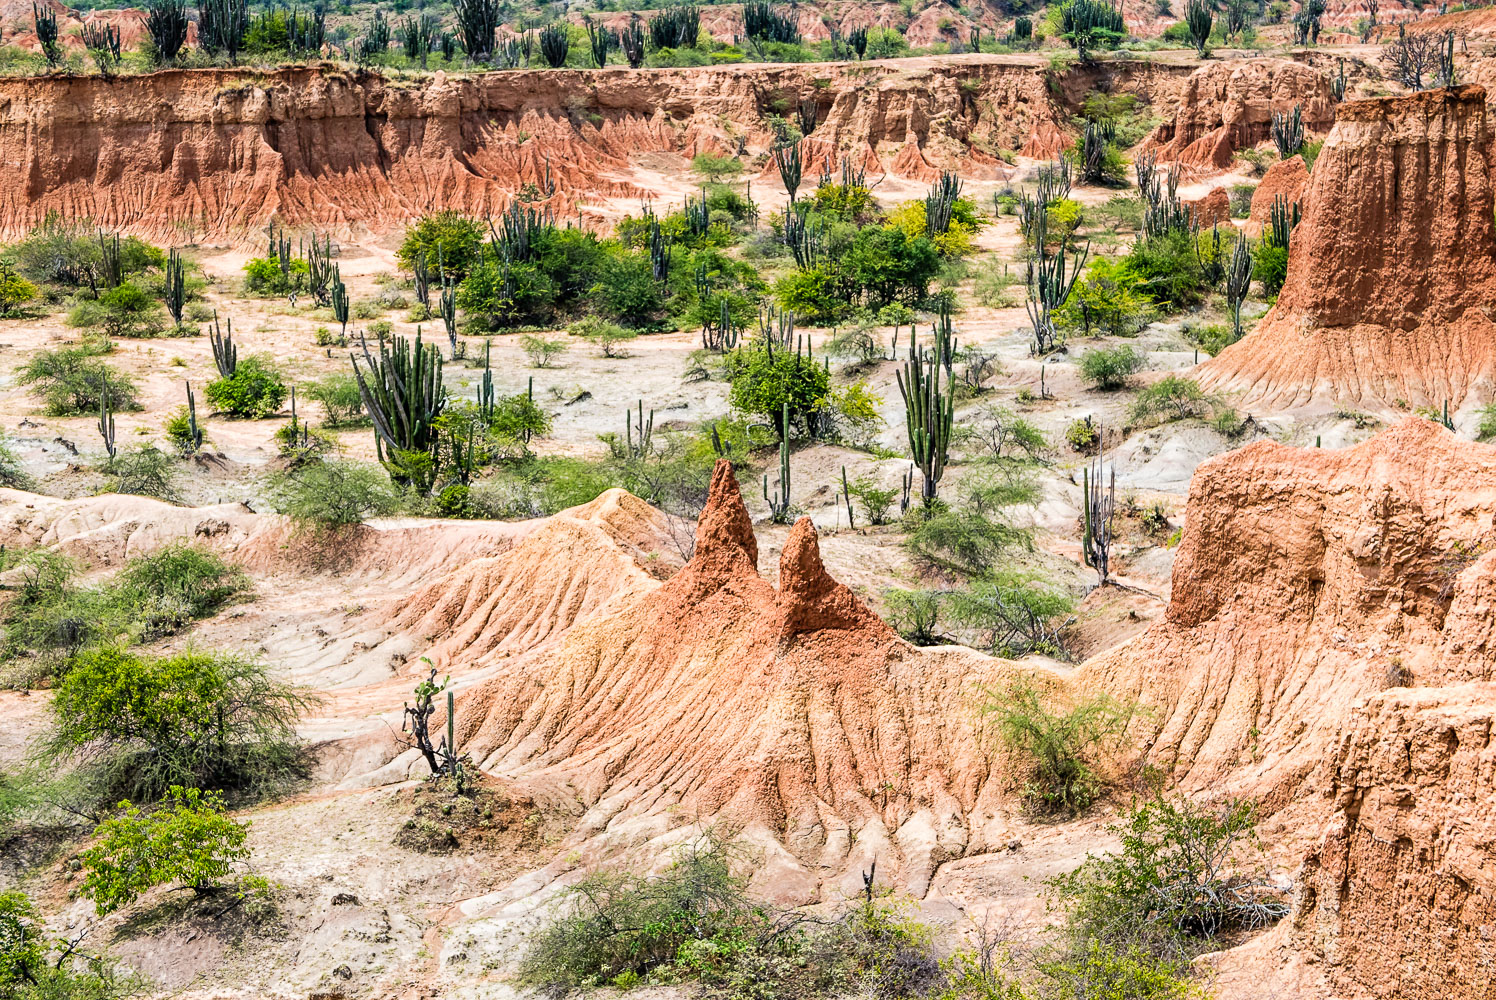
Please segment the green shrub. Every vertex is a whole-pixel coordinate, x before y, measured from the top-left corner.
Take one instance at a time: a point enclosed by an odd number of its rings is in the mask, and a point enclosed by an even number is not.
[[[386,473],[378,466],[335,461],[319,460],[298,465],[276,476],[272,483],[272,500],[275,510],[308,527],[335,529],[359,523],[367,518],[394,513],[399,504]]]
[[[1125,260],[1102,257],[1096,257],[1063,306],[1056,312],[1056,319],[1067,328],[1079,329],[1088,337],[1093,331],[1114,336],[1133,336],[1151,321],[1152,302],[1144,291],[1142,281]]]
[[[864,517],[873,525],[883,525],[889,522],[890,513],[901,492],[900,488],[884,488],[877,485],[877,481],[868,475],[861,475],[848,482],[848,493],[857,500],[862,509]]]
[[[956,432],[958,442],[968,447],[974,447],[985,453],[985,457],[997,460],[1013,460],[1018,459],[1041,460],[1050,452],[1050,443],[1044,432],[1026,418],[1017,415],[1005,407],[989,404],[966,417]]]
[[[815,421],[830,402],[830,377],[822,365],[807,361],[790,351],[780,350],[773,353],[760,349],[744,349],[731,353],[725,361],[724,370],[731,387],[729,397],[731,404],[739,413],[757,415],[776,428],[781,436],[788,435],[793,427],[799,426],[810,432]],[[790,428],[780,427],[787,404]]]
[[[1231,187],[1229,192],[1231,216],[1235,219],[1247,219],[1250,215],[1251,204],[1257,187],[1257,184],[1236,184]]]
[[[1262,284],[1264,295],[1275,296],[1280,292],[1286,280],[1289,248],[1277,246],[1269,236],[1259,241],[1253,251],[1253,278]]]
[[[30,986],[36,982],[46,966],[46,941],[45,928],[40,914],[25,894],[17,891],[0,891],[0,952],[0,998],[23,998]]]
[[[1094,348],[1082,356],[1079,366],[1081,376],[1096,388],[1102,390],[1115,390],[1125,387],[1133,374],[1141,370],[1146,364],[1145,356],[1130,346],[1125,345],[1109,348]]]
[[[14,314],[21,305],[35,298],[38,294],[38,288],[15,271],[12,263],[7,258],[0,258],[0,316],[9,316]]]
[[[1014,549],[1031,545],[1031,533],[999,517],[968,509],[956,510],[947,509],[920,513],[906,537],[905,546],[915,560],[923,565],[976,577]]]
[[[1066,654],[1059,630],[1074,616],[1075,604],[1068,594],[1047,586],[1039,578],[1012,572],[994,572],[973,583],[969,588],[950,592],[945,603],[950,619],[960,628],[979,637],[973,644],[1005,658],[1016,658],[1036,652],[1058,657]]]
[[[569,348],[566,342],[560,339],[526,334],[520,338],[520,345],[529,360],[531,367],[540,368],[551,368],[555,360]]]
[[[205,389],[206,398],[221,412],[238,417],[258,419],[270,416],[278,411],[286,399],[288,391],[279,371],[267,356],[253,355],[238,362],[233,375],[210,382]]]
[[[693,172],[704,176],[714,182],[719,182],[725,177],[736,176],[742,173],[742,163],[736,156],[720,155],[709,152],[702,152],[693,157],[691,165]]]
[[[85,301],[76,306],[68,315],[69,326],[97,331],[107,337],[137,338],[156,336],[167,327],[165,310],[146,290],[130,282],[125,282],[115,288],[102,292],[97,301]]]
[[[943,644],[951,641],[950,637],[940,631],[940,623],[945,609],[946,591],[926,589],[915,590],[889,589],[884,592],[884,617],[904,639],[918,646],[929,646]]]
[[[1496,402],[1482,408],[1478,411],[1480,416],[1477,428],[1477,439],[1481,441],[1489,441],[1496,438]]]
[[[212,616],[228,604],[252,594],[253,588],[248,576],[238,567],[229,565],[214,553],[178,542],[149,555],[132,559],[115,577],[110,588],[114,600],[128,605],[140,623],[140,639],[147,641],[173,634],[194,620]]]
[[[231,893],[238,897],[269,892],[267,881],[247,871],[250,849],[246,843],[250,824],[236,822],[226,814],[222,796],[217,792],[172,786],[163,804],[146,814],[128,801],[119,803],[120,814],[101,823],[95,831],[96,843],[79,856],[86,873],[81,893],[94,901],[98,915],[105,915],[131,903],[149,889],[159,885],[182,884],[201,896]]]
[[[1090,940],[1069,957],[1041,964],[1040,971],[1047,986],[1054,997],[1084,1000],[1208,1000],[1208,992],[1188,979],[1190,969],[1185,963],[1163,960],[1138,948],[1118,949],[1096,940]]]
[[[102,252],[99,231],[88,221],[66,222],[60,213],[49,212],[45,220],[30,231],[25,238],[9,249],[19,270],[30,281],[84,289],[96,284],[102,276]],[[133,237],[121,237],[119,245],[121,271],[128,277],[153,268],[162,268],[166,262],[166,255],[160,249]]]
[[[325,425],[331,428],[357,426],[368,422],[357,382],[353,375],[346,372],[338,372],[325,376],[303,388],[305,397],[323,406]]]
[[[590,316],[570,326],[569,334],[580,337],[595,345],[603,357],[614,358],[627,356],[622,349],[622,345],[638,336],[638,331],[626,328],[616,323]]]
[[[275,679],[257,662],[229,654],[189,652],[161,658],[138,656],[116,648],[101,647],[77,653],[55,690],[52,703],[55,726],[45,747],[54,759],[82,759],[91,784],[105,799],[120,795],[148,801],[161,797],[173,785],[231,790],[255,797],[277,790],[305,775],[306,761],[294,727],[300,714],[310,703],[307,695]]]
[[[523,454],[530,439],[548,433],[552,427],[549,415],[537,405],[528,393],[519,393],[514,395],[496,398],[488,424],[491,442],[505,457],[512,457],[516,452]]]
[[[144,444],[133,450],[121,451],[103,465],[103,470],[112,477],[109,490],[116,493],[151,497],[170,502],[178,500],[176,485],[178,469],[172,457],[152,444]]]
[[[656,328],[665,305],[663,291],[654,278],[652,264],[648,253],[643,251],[633,252],[619,250],[605,255],[599,263],[597,281],[589,291],[589,297],[594,308],[604,317],[633,330]]]
[[[1195,237],[1191,232],[1176,230],[1137,241],[1126,258],[1128,267],[1140,280],[1139,289],[1165,310],[1179,310],[1198,303],[1210,288],[1197,248]]]
[[[995,724],[1000,741],[1011,756],[1021,797],[1033,812],[1041,815],[1078,813],[1089,807],[1104,789],[1105,781],[1097,769],[1100,756],[1109,751],[1121,736],[1133,712],[1105,694],[1065,705],[1054,691],[1042,689],[1034,680],[1025,676],[1012,681],[1004,690],[991,692],[982,710]]]
[[[1045,880],[1045,894],[1054,908],[1065,913],[1071,938],[1078,942],[1095,940],[1121,947],[1139,947],[1153,955],[1179,961],[1211,948],[1219,933],[1240,929],[1257,929],[1288,914],[1287,889],[1271,878],[1254,831],[1256,808],[1250,800],[1226,798],[1214,803],[1152,798],[1136,806],[1110,829],[1121,839],[1120,851],[1091,856],[1075,870]]]
[[[1099,442],[1099,431],[1090,416],[1072,421],[1068,426],[1065,433],[1066,443],[1074,450],[1083,454],[1088,453],[1096,447]]]
[[[99,410],[103,388],[107,381],[111,404],[116,411],[140,409],[134,380],[98,358],[99,350],[91,345],[40,351],[18,370],[16,381],[41,398],[47,416],[95,415]]]
[[[479,263],[486,233],[479,221],[454,211],[440,211],[422,217],[415,225],[408,228],[396,255],[401,267],[409,272],[418,261],[424,261],[434,285],[440,285],[439,277],[443,270],[459,282]]]
[[[1170,374],[1143,389],[1137,395],[1130,410],[1130,419],[1135,422],[1160,419],[1167,421],[1202,416],[1211,409],[1211,401],[1195,381],[1178,375]]]
[[[251,295],[272,296],[304,291],[309,284],[310,272],[309,263],[303,258],[292,258],[284,269],[277,257],[251,259],[244,265],[246,293]]]

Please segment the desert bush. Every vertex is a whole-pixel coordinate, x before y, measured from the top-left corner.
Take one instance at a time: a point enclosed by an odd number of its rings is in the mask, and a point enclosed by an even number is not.
[[[221,412],[238,417],[258,419],[270,416],[277,412],[289,393],[278,369],[268,356],[253,355],[238,362],[233,375],[209,382],[205,389],[206,398]]]
[[[300,713],[312,702],[302,691],[272,678],[264,666],[252,660],[224,653],[187,652],[167,657],[139,656],[118,648],[102,647],[78,653],[57,685],[52,702],[54,727],[45,744],[46,754],[55,761],[78,759],[102,802],[120,795],[138,800],[156,800],[172,786],[222,789],[255,798],[280,790],[305,775],[307,761],[294,729]]]
[[[741,174],[743,169],[741,161],[735,156],[714,154],[709,152],[697,153],[691,162],[692,171],[705,177],[714,182],[719,182],[724,178]]]
[[[479,221],[454,211],[441,211],[422,217],[415,225],[408,228],[396,256],[403,269],[409,271],[418,263],[423,263],[431,276],[433,285],[440,286],[440,275],[445,271],[454,282],[461,281],[480,260],[485,233]]]
[[[100,294],[97,300],[85,300],[70,310],[67,322],[72,327],[96,331],[107,337],[139,338],[156,336],[167,328],[167,319],[165,311],[159,302],[140,286],[128,281]]]
[[[956,626],[980,637],[976,643],[996,655],[1014,658],[1037,652],[1060,657],[1066,652],[1059,632],[1075,612],[1075,604],[1068,594],[1048,586],[1035,577],[1013,572],[988,573],[968,588],[951,591],[945,600],[949,616]]]
[[[388,475],[378,466],[338,461],[319,460],[300,464],[273,478],[271,492],[274,509],[307,527],[322,529],[336,529],[359,523],[369,517],[389,515],[398,509],[399,502],[391,487]]]
[[[1168,232],[1136,241],[1126,258],[1126,266],[1139,280],[1138,288],[1166,311],[1183,309],[1200,301],[1210,288],[1195,237],[1191,232],[1174,229]]]
[[[248,895],[268,893],[268,882],[248,871],[250,850],[246,842],[250,824],[237,822],[227,815],[222,796],[217,792],[172,786],[161,805],[146,813],[128,801],[119,803],[119,814],[99,824],[95,832],[96,843],[79,856],[85,873],[81,894],[94,901],[98,915],[106,915],[135,901],[143,893],[158,885],[180,884],[203,896],[231,893],[241,899]]]
[[[540,368],[551,368],[555,360],[569,348],[566,342],[558,338],[548,338],[543,336],[526,334],[521,337],[520,345],[529,360],[531,367]]]
[[[1208,992],[1189,979],[1189,969],[1186,964],[1162,959],[1137,948],[1116,948],[1092,939],[1064,958],[1042,963],[1040,969],[1045,996],[1063,1000],[1177,1000],[1208,1000]]]
[[[756,415],[777,429],[781,436],[788,435],[796,425],[811,432],[821,412],[829,403],[831,394],[830,377],[821,365],[806,362],[792,352],[781,350],[770,354],[767,350],[751,349],[734,352],[726,358],[724,370],[731,387],[729,397],[732,406],[738,413]],[[786,404],[791,428],[781,427]]]
[[[32,281],[76,288],[94,286],[101,278],[102,250],[98,230],[87,221],[67,222],[57,213],[50,214],[9,250],[20,273]],[[133,237],[121,237],[119,246],[121,271],[128,277],[165,264],[166,256],[160,249]]]
[[[16,381],[42,400],[47,416],[66,416],[97,413],[106,381],[113,408],[118,411],[139,409],[135,380],[99,359],[100,350],[92,345],[40,351],[18,370]]]
[[[1253,930],[1276,921],[1288,913],[1287,888],[1271,878],[1254,829],[1257,809],[1251,800],[1231,798],[1198,803],[1182,798],[1170,800],[1154,797],[1135,806],[1111,830],[1121,838],[1121,850],[1091,857],[1073,871],[1045,880],[1045,893],[1052,906],[1065,914],[1070,937],[1077,942],[1098,941],[1120,947],[1137,947],[1154,956],[1179,961],[1209,949],[1220,933],[1237,929]]]
[[[1277,296],[1286,281],[1289,248],[1279,246],[1270,238],[1263,238],[1253,249],[1253,279],[1261,283],[1264,294],[1268,296]]]
[[[133,450],[120,451],[103,465],[103,471],[111,477],[109,490],[116,493],[145,496],[171,502],[178,500],[176,486],[178,468],[171,455],[151,444],[144,444]]]
[[[883,525],[889,523],[890,513],[895,503],[900,497],[901,489],[894,487],[880,487],[872,476],[864,474],[852,479],[847,485],[848,493],[857,500],[869,522],[874,525]]]
[[[12,262],[6,258],[0,258],[0,316],[9,316],[15,314],[20,307],[38,296],[38,288],[15,271]]]
[[[1479,421],[1477,427],[1477,438],[1481,441],[1489,441],[1496,438],[1496,402],[1479,409]]]
[[[1065,435],[1067,444],[1074,450],[1081,453],[1087,453],[1094,449],[1099,442],[1100,433],[1090,416],[1072,421],[1067,427]]]
[[[1081,376],[1096,388],[1102,390],[1115,390],[1125,387],[1133,374],[1141,370],[1146,364],[1145,356],[1128,345],[1109,348],[1094,348],[1081,357],[1079,367]]]
[[[308,261],[302,258],[292,258],[284,269],[277,257],[253,258],[244,265],[246,294],[257,296],[275,296],[304,291],[309,283],[310,269]]]
[[[1000,741],[1011,756],[1020,793],[1030,809],[1040,815],[1079,813],[1089,807],[1102,792],[1106,781],[1098,770],[1099,760],[1122,734],[1133,712],[1106,694],[1065,703],[1057,692],[1041,688],[1035,680],[1023,675],[998,691],[990,692],[982,711],[994,722]]]
[[[1152,319],[1153,304],[1143,288],[1143,281],[1126,262],[1104,257],[1096,257],[1076,285],[1070,297],[1057,313],[1057,320],[1067,328],[1080,330],[1087,336],[1094,332],[1115,336],[1133,336]]]
[[[366,415],[356,379],[348,372],[337,372],[326,376],[305,386],[303,390],[305,396],[323,407],[325,425],[331,428],[357,426],[366,423],[368,419]]]
[[[498,397],[487,420],[489,446],[496,450],[500,457],[514,457],[528,453],[528,442],[534,437],[546,435],[551,429],[551,417],[537,405],[528,393],[518,393],[511,396]]]
[[[940,625],[946,604],[946,592],[929,589],[908,590],[902,589],[889,589],[884,592],[884,616],[903,638],[917,646],[930,646],[950,642],[951,638],[940,631]]]
[[[111,582],[109,589],[113,600],[130,608],[132,616],[139,622],[140,639],[148,641],[176,633],[192,621],[212,616],[227,605],[252,594],[252,584],[243,570],[225,562],[214,553],[178,542],[151,554],[130,560]]]
[[[622,345],[638,336],[638,331],[598,317],[589,316],[572,325],[569,329],[570,335],[581,337],[597,347],[601,356],[608,358],[626,357],[626,353],[622,349]]]
[[[1050,445],[1043,431],[1026,419],[999,405],[988,403],[963,421],[957,436],[960,442],[977,449],[987,457],[998,460],[1026,458],[1032,460],[1041,460],[1050,452]]]
[[[1032,543],[1031,532],[1013,525],[997,514],[963,508],[925,511],[914,519],[904,545],[916,561],[925,566],[971,576],[979,576],[995,563],[1016,548],[1028,548]],[[912,519],[906,517],[905,525]]]
[[[21,490],[30,490],[35,484],[31,476],[26,472],[23,464],[16,452],[10,438],[0,431],[0,487]]]
[[[1157,419],[1178,420],[1196,416],[1202,416],[1211,409],[1211,400],[1194,380],[1171,374],[1148,386],[1138,393],[1131,407],[1130,418],[1135,422]]]
[[[25,894],[18,891],[0,892],[0,948],[0,997],[17,998],[25,995],[21,992],[35,983],[45,967],[47,951],[45,929],[40,914]]]

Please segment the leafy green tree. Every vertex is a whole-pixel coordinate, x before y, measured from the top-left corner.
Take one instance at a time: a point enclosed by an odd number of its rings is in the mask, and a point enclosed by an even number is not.
[[[78,414],[97,414],[106,381],[111,402],[116,411],[139,409],[134,381],[129,375],[109,365],[97,356],[99,352],[95,347],[81,346],[38,351],[17,373],[16,382],[42,398],[45,413],[50,416],[66,416]]]
[[[373,465],[321,460],[293,466],[272,481],[272,500],[275,510],[306,526],[335,529],[357,524],[368,518],[393,514],[400,504],[383,469]]]
[[[1082,356],[1079,367],[1083,378],[1100,390],[1115,390],[1126,386],[1131,377],[1143,368],[1147,357],[1128,345],[1107,348],[1094,348]]]
[[[404,269],[411,270],[419,263],[423,263],[429,274],[436,278],[444,272],[456,281],[464,279],[481,260],[485,231],[477,220],[450,209],[424,216],[408,229],[397,252],[397,260]]]
[[[815,267],[791,271],[777,280],[774,286],[774,296],[781,309],[806,322],[834,322],[847,311],[847,303],[839,296],[836,279],[826,269]]]
[[[940,255],[934,243],[924,236],[911,237],[902,229],[892,226],[879,226],[862,229],[854,239],[843,264],[844,272],[851,283],[875,308],[897,300],[910,304],[924,298],[930,282],[939,274],[941,267]]]
[[[35,298],[38,293],[36,286],[15,271],[13,262],[7,258],[0,258],[0,316],[12,316],[19,306]]]
[[[156,885],[183,884],[201,896],[232,892],[239,900],[253,893],[268,893],[269,883],[247,871],[250,850],[246,842],[250,824],[237,822],[227,815],[221,793],[172,785],[161,805],[146,814],[127,800],[119,804],[120,814],[101,823],[95,830],[96,844],[80,855],[85,874],[81,892],[94,901],[100,916],[127,906]]]
[[[730,384],[730,403],[737,411],[761,417],[774,426],[779,437],[785,438],[796,425],[810,433],[818,416],[831,402],[830,376],[821,365],[782,349],[771,353],[767,350],[745,349],[730,354],[726,360],[726,370]],[[782,427],[785,404],[787,404],[790,427]]]
[[[46,747],[57,759],[79,754],[93,769],[102,791],[154,799],[171,786],[212,787],[262,794],[300,776],[305,765],[294,727],[299,715],[312,701],[298,689],[272,678],[264,666],[247,658],[219,653],[188,652],[166,657],[147,657],[108,647],[79,652],[53,694],[52,709],[55,724]]]
[[[1057,321],[1068,328],[1082,330],[1086,336],[1094,331],[1113,336],[1132,336],[1148,324],[1154,305],[1143,289],[1143,282],[1124,259],[1110,258],[1098,255],[1092,258],[1092,262],[1082,278],[1075,284],[1070,297],[1056,313]]]
[[[233,375],[210,382],[205,388],[205,396],[219,410],[233,416],[258,419],[270,416],[278,411],[287,397],[288,390],[277,367],[267,355],[253,355],[238,362]]]
[[[654,279],[652,265],[648,253],[620,251],[607,256],[600,267],[596,283],[589,294],[592,302],[603,315],[630,328],[641,329],[656,326],[665,304],[659,285]]]

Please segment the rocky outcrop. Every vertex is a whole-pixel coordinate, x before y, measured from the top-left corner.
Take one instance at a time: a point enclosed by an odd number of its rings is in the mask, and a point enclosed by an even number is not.
[[[1161,162],[1176,162],[1203,170],[1223,170],[1229,168],[1237,151],[1270,139],[1272,115],[1301,107],[1306,130],[1324,132],[1335,121],[1335,107],[1329,77],[1323,72],[1295,62],[1278,59],[1259,58],[1240,61],[1210,61],[1191,74],[1171,119],[1158,127],[1143,143],[1143,149],[1155,149]]]
[[[1135,735],[1145,757],[1171,772],[1188,793],[1250,795],[1283,836],[1318,839],[1301,873],[1291,937],[1354,996],[1487,1000],[1493,976],[1485,961],[1496,905],[1496,823],[1489,805],[1496,790],[1496,758],[1491,743],[1496,697],[1496,448],[1462,440],[1430,421],[1413,418],[1346,450],[1297,449],[1262,441],[1203,463],[1194,476],[1167,614],[1138,637],[1082,666],[1077,683],[1141,702],[1146,711]]]
[[[782,549],[777,590],[757,573],[757,544],[728,462],[716,470],[691,561],[669,581],[642,595],[619,600],[573,627],[557,651],[504,662],[496,677],[473,688],[459,705],[463,742],[486,769],[519,781],[543,798],[552,788],[580,798],[589,811],[582,837],[653,838],[684,821],[723,819],[772,842],[785,885],[814,886],[824,878],[855,880],[871,862],[921,895],[940,861],[995,846],[1006,827],[992,744],[984,735],[976,700],[983,686],[1011,677],[1013,665],[962,649],[920,650],[904,642],[850,591],[825,573],[811,521],[798,521]]]
[[[1231,210],[1229,194],[1224,187],[1215,187],[1201,198],[1186,204],[1192,225],[1202,229],[1231,224]]]
[[[993,157],[971,154],[972,145],[1017,150],[1039,135],[1047,145],[1065,120],[1033,67],[987,56],[964,59],[801,65],[765,64],[684,70],[514,71],[407,81],[329,67],[289,68],[268,73],[233,70],[173,70],[138,76],[15,78],[0,81],[0,140],[11,152],[0,166],[0,233],[16,235],[54,210],[165,239],[183,222],[207,238],[255,240],[268,220],[350,234],[393,229],[432,209],[453,208],[480,215],[499,212],[523,185],[555,183],[557,209],[571,212],[579,198],[641,196],[628,177],[633,156],[651,151],[691,155],[703,149],[765,149],[773,137],[766,116],[810,101],[817,109],[816,145],[858,161],[919,164],[921,176],[932,168],[992,169]]]
[[[1410,1000],[1484,1000],[1496,993],[1496,970],[1491,961],[1491,934],[1496,922],[1496,750],[1496,685],[1485,681],[1435,689],[1396,689],[1372,696],[1353,710],[1329,763],[1327,793],[1337,810],[1319,844],[1308,855],[1301,873],[1291,934],[1296,945],[1321,959],[1335,979],[1365,995]]]
[[[1084,665],[1083,681],[1151,705],[1156,726],[1143,745],[1152,759],[1173,769],[1187,788],[1249,791],[1276,808],[1315,787],[1307,779],[1337,740],[1354,701],[1401,684],[1428,686],[1493,678],[1490,615],[1494,561],[1475,557],[1496,540],[1496,448],[1462,441],[1432,422],[1413,417],[1356,447],[1343,450],[1299,449],[1262,441],[1201,464],[1192,480],[1186,518],[1188,527],[1174,565],[1171,602],[1165,616],[1129,643]]]
[[[1301,221],[1291,239],[1287,281],[1276,304],[1257,330],[1198,369],[1202,383],[1276,406],[1342,402],[1391,408],[1395,403],[1458,407],[1488,398],[1496,365],[1496,328],[1486,313],[1496,296],[1496,245],[1492,217],[1491,136],[1484,89],[1474,86],[1343,104],[1310,178]]]
[[[1310,176],[1302,156],[1296,154],[1271,166],[1254,192],[1249,217],[1249,225],[1257,229],[1270,224],[1271,209],[1276,198],[1282,198],[1287,204],[1302,204]]]

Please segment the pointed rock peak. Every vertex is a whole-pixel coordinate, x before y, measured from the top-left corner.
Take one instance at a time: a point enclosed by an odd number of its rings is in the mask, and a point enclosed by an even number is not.
[[[779,569],[779,589],[783,597],[817,595],[838,585],[825,570],[819,550],[818,535],[810,517],[800,517],[793,526],[782,551]]]
[[[714,468],[708,500],[698,520],[695,550],[692,561],[699,565],[740,552],[744,554],[752,567],[757,567],[758,551],[751,520],[745,506],[735,478],[732,463],[726,459],[718,459]]]
[[[825,629],[854,629],[866,632],[868,639],[881,640],[893,637],[890,628],[846,587],[831,577],[824,567],[819,549],[817,532],[810,518],[802,517],[794,525],[785,543],[780,559],[778,596],[779,630],[782,637]]]

